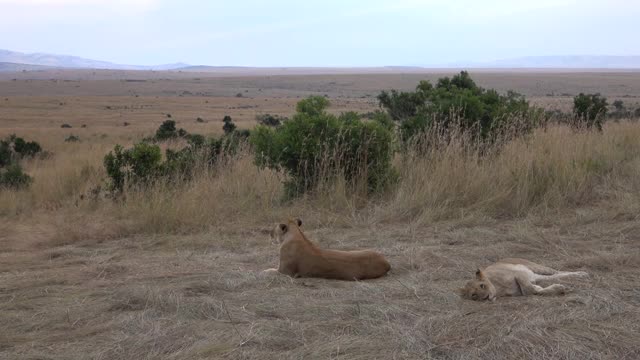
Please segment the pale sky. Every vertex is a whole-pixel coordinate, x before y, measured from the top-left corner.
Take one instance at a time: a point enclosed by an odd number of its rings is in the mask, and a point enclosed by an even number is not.
[[[148,65],[178,62],[193,64],[249,66],[346,66],[435,65],[452,63],[485,61],[526,56],[561,55],[640,55],[640,0],[330,0],[243,0],[221,1],[190,0],[180,1],[156,0],[0,0],[0,49],[73,55],[125,64]]]

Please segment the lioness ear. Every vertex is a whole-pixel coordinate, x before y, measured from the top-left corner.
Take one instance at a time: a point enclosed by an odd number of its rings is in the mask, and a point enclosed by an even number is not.
[[[298,226],[301,226],[302,224],[302,220],[299,218],[297,218],[296,221]]]
[[[288,230],[288,226],[285,224],[280,224],[279,226],[281,231],[284,233]]]
[[[477,269],[475,274],[477,279],[480,280],[484,280],[485,278],[484,273],[479,269]]]

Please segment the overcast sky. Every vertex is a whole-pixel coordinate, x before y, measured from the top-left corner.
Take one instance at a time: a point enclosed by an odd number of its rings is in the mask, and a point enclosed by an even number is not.
[[[172,1],[164,0],[0,0],[0,48],[17,51],[67,54],[126,64],[150,65],[182,61],[192,64],[252,66],[344,66],[433,65],[544,55],[640,55],[640,0],[352,0],[274,0],[270,1],[248,0],[211,1],[199,0]]]

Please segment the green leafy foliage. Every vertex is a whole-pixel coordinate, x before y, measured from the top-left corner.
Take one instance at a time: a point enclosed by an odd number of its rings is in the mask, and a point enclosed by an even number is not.
[[[452,130],[478,134],[482,140],[493,140],[498,135],[504,133],[506,129],[514,130],[514,124],[519,121],[516,134],[530,132],[542,118],[543,111],[532,108],[523,96],[511,91],[503,95],[492,89],[485,89],[476,85],[468,72],[463,71],[451,78],[445,77],[438,80],[434,87],[429,81],[421,81],[414,92],[383,91],[378,97],[380,106],[385,109],[393,120],[400,122],[400,136],[403,141],[407,142],[429,130],[436,129],[444,134]],[[529,119],[526,124],[522,124],[521,118]]]
[[[325,109],[329,106],[329,101],[325,97],[319,96],[311,96],[306,99],[299,101],[296,106],[296,111],[301,114],[305,114],[311,116],[318,116],[324,114]]]
[[[186,136],[187,132],[182,128],[178,129],[176,127],[176,122],[173,120],[165,120],[160,126],[157,130],[154,138],[153,139],[157,141],[163,141],[177,138]]]
[[[124,149],[121,145],[116,145],[113,151],[108,153],[104,159],[104,165],[110,182],[109,186],[110,190],[116,193],[122,192],[129,185],[144,186],[160,180],[166,181],[173,180],[188,180],[199,169],[203,169],[207,166],[215,164],[221,157],[235,154],[248,135],[248,130],[246,133],[241,131],[232,133],[219,138],[207,138],[199,134],[186,134],[182,136],[187,140],[187,145],[180,149],[166,149],[164,159],[159,146],[145,141],[135,144],[131,149]]]
[[[20,165],[16,164],[11,164],[5,168],[0,170],[0,188],[5,188],[18,189],[26,187],[32,182],[32,178],[28,175],[24,173]]]
[[[578,127],[586,127],[588,130],[594,127],[601,132],[607,113],[607,100],[599,94],[587,94],[581,93],[574,98],[574,103],[573,110],[575,118],[574,125]]]
[[[268,114],[264,114],[258,115],[255,117],[259,124],[266,126],[276,127],[281,125],[282,123],[283,122],[287,120],[287,118],[283,118],[277,115],[273,115],[266,113]]]
[[[12,135],[0,141],[0,188],[7,188],[18,189],[28,186],[32,181],[31,177],[24,173],[20,165],[20,161],[25,158],[31,158],[43,152],[42,148],[37,142],[31,141],[27,141],[15,135]]]
[[[617,112],[621,112],[625,110],[625,106],[623,101],[621,100],[615,100],[612,104],[614,108]]]
[[[223,118],[223,130],[226,135],[230,134],[235,131],[236,127],[236,126],[231,117],[227,115]]]
[[[338,117],[327,113],[325,109],[329,103],[324,97],[312,97],[299,102],[297,107],[298,111],[292,118],[276,128],[259,125],[253,132],[250,139],[256,154],[256,162],[258,166],[285,171],[291,179],[285,184],[290,197],[315,188],[322,181],[341,174],[349,181],[365,180],[370,192],[380,190],[389,181],[391,173],[392,139],[392,132],[377,121],[363,122],[357,113],[345,113]]]

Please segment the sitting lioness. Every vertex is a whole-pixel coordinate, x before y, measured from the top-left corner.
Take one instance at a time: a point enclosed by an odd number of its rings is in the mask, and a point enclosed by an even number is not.
[[[314,277],[344,280],[359,280],[377,278],[386,274],[391,268],[390,264],[381,254],[371,250],[351,251],[325,250],[320,248],[309,240],[300,229],[302,223],[300,219],[289,219],[288,223],[281,223],[276,226],[271,233],[271,237],[281,244],[279,269],[268,269],[263,272],[279,272],[294,277]]]
[[[585,272],[564,272],[540,265],[527,260],[515,258],[509,258],[498,261],[482,270],[478,269],[476,273],[476,279],[470,281],[462,288],[457,290],[462,298],[480,301],[489,300],[494,301],[497,297],[508,296],[547,295],[560,295],[565,293],[566,287],[560,284],[554,284],[543,288],[535,284],[537,281],[551,280],[569,277],[583,277],[589,275]]]

